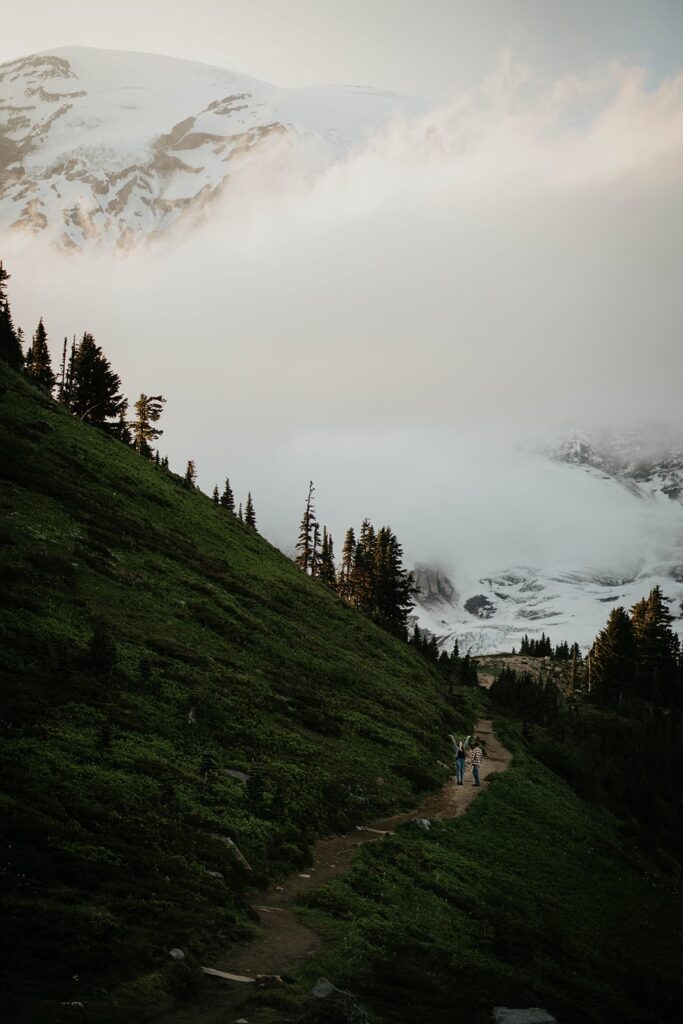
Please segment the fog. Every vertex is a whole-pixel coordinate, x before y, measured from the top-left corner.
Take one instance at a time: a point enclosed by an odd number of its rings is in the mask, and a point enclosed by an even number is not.
[[[124,258],[96,251],[72,258],[47,248],[44,238],[9,237],[2,242],[15,320],[29,333],[44,314],[55,359],[61,337],[89,329],[104,347],[132,400],[141,391],[166,395],[161,447],[178,471],[193,457],[205,491],[229,475],[241,501],[251,489],[261,531],[281,547],[291,549],[310,477],[318,487],[318,514],[332,529],[339,547],[343,529],[366,515],[397,530],[410,561],[437,561],[466,578],[517,563],[538,564],[549,558],[613,565],[634,556],[659,522],[627,495],[549,463],[534,452],[540,442],[569,430],[611,426],[621,430],[655,418],[675,433],[680,427],[683,188],[683,74],[652,85],[641,68],[617,65],[546,82],[505,54],[494,76],[413,124],[394,124],[339,166],[315,171],[288,152],[275,152],[267,167],[234,180],[210,216]]]

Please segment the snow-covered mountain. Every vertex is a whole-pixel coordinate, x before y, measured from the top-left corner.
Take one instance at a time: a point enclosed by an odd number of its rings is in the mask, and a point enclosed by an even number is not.
[[[283,89],[219,68],[163,56],[77,47],[69,47],[36,54],[0,65],[0,229],[12,227],[47,233],[63,248],[72,249],[95,243],[124,248],[165,231],[182,217],[205,210],[236,173],[269,156],[276,165],[295,159],[298,167],[321,167],[338,160],[397,116],[409,118],[426,110],[425,102],[358,86]]]
[[[679,634],[683,637],[683,449],[671,448],[657,453],[655,443],[636,437],[599,438],[577,435],[546,448],[548,459],[568,465],[575,474],[589,475],[596,502],[603,495],[613,501],[615,489],[620,492],[625,514],[637,502],[643,523],[639,546],[617,565],[587,565],[566,561],[554,564],[506,566],[465,586],[455,572],[420,567],[415,575],[420,590],[414,615],[419,626],[437,636],[440,646],[450,650],[456,638],[461,651],[469,650],[474,654],[513,649],[525,633],[537,637],[544,631],[556,643],[577,641],[586,649],[605,623],[610,610],[618,604],[628,608],[658,584],[668,598]]]

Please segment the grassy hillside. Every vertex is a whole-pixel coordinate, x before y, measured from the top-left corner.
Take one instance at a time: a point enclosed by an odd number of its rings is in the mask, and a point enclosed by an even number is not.
[[[391,840],[364,847],[349,873],[308,896],[304,912],[330,939],[329,949],[308,967],[309,980],[322,973],[351,988],[382,1024],[399,1024],[420,1020],[446,1024],[464,1017],[472,1024],[489,1024],[493,1005],[546,1007],[564,1024],[673,1024],[680,1020],[683,990],[680,966],[683,943],[683,911],[678,874],[666,874],[631,845],[629,828],[613,816],[584,802],[560,779],[529,755],[519,728],[500,718],[495,727],[515,755],[512,765],[460,819],[434,824],[428,833],[405,824]]]
[[[61,1001],[84,1001],[88,1020],[129,1018],[183,984],[199,952],[249,929],[242,894],[269,873],[303,864],[312,836],[412,801],[415,792],[442,780],[443,732],[459,722],[436,674],[415,652],[362,618],[247,527],[113,439],[79,422],[17,376],[0,366],[0,444],[2,525],[0,535],[0,665],[2,669],[2,886],[6,912],[15,921],[1,958],[2,988],[12,1020],[59,1021]],[[167,952],[182,947],[188,960],[173,965]],[[249,873],[226,840],[232,839],[253,869]]]

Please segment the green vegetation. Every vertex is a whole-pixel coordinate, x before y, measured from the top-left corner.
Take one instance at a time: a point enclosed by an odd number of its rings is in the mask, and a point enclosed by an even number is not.
[[[492,1005],[546,1007],[564,1024],[652,1024],[679,1020],[683,996],[680,961],[683,910],[676,884],[642,854],[630,848],[628,831],[618,819],[581,801],[564,782],[528,755],[521,731],[503,719],[495,727],[515,755],[511,768],[495,778],[487,792],[461,818],[433,825],[427,833],[408,823],[393,838],[364,847],[347,875],[311,893],[306,902],[306,916],[330,938],[330,948],[308,967],[309,978],[322,973],[351,988],[382,1023],[424,1020],[439,1024],[464,1017],[473,1024],[489,1024]]]
[[[0,365],[0,426],[2,529],[0,537],[0,663],[3,677],[2,742],[2,889],[5,914],[14,922],[1,957],[3,1000],[11,1020],[58,1021],[61,1001],[85,1001],[89,1020],[130,1019],[184,985],[199,954],[249,932],[245,889],[262,884],[267,874],[304,865],[313,836],[414,802],[416,792],[444,781],[445,732],[468,725],[456,712],[440,676],[413,648],[378,628],[319,582],[307,577],[245,523],[103,430],[93,429],[17,374]],[[188,954],[185,963],[173,964],[167,952],[176,945]],[[254,870],[248,873],[226,840],[232,839]]]

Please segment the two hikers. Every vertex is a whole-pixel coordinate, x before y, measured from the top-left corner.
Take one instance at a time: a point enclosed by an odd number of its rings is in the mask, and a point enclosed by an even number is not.
[[[454,748],[455,758],[455,763],[456,779],[457,785],[464,785],[464,774],[467,750],[471,737],[468,735],[464,741],[456,741],[452,734],[448,734]],[[472,751],[472,770],[476,786],[480,786],[480,777],[479,772],[483,759],[483,751],[477,740],[475,740],[475,745]]]

